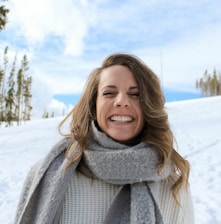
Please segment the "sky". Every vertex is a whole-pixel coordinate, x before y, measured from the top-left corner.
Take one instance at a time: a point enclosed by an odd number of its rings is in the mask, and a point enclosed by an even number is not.
[[[174,102],[170,102],[166,104],[170,124],[178,145],[177,149],[181,155],[185,157],[190,163],[191,168],[190,175],[190,189],[192,194],[196,224],[221,224],[221,214],[220,210],[221,204],[221,156],[220,152],[221,144],[221,140],[220,136],[221,130],[221,96],[217,97],[213,97]],[[58,117],[47,119],[34,119],[19,127],[17,126],[8,128],[0,127],[0,211],[0,223],[7,224],[12,224],[24,180],[31,166],[44,157],[50,150],[53,145],[62,138],[58,133],[56,128],[63,117]],[[65,127],[70,127],[67,123]]]
[[[133,54],[139,57],[160,77],[163,89],[182,92],[196,92],[195,81],[203,75],[206,69],[211,73],[215,69],[220,71],[221,33],[221,0],[200,0],[196,1],[188,0],[139,0],[68,0],[64,1],[56,0],[8,0],[0,2],[10,9],[7,26],[0,34],[0,51],[2,56],[5,46],[9,47],[11,58],[16,54],[21,57],[26,54],[29,60],[29,72],[33,78],[33,106],[36,113],[38,108],[42,114],[43,108],[61,108],[65,105],[61,98],[54,96],[78,95],[82,92],[87,77],[92,70],[100,65],[104,58],[113,53],[120,52]],[[69,101],[70,105],[65,107],[72,107],[73,102]]]

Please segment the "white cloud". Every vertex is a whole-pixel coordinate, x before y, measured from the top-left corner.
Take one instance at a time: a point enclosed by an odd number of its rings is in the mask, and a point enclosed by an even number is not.
[[[220,59],[221,46],[219,42],[221,38],[221,30],[216,30],[215,26],[209,29],[203,30],[187,40],[182,41],[177,44],[172,45],[165,49],[165,73],[164,82],[168,84],[173,84],[177,85],[179,83],[178,87],[179,89],[182,85],[186,86],[195,85],[195,80],[201,78],[205,70],[208,69],[208,71],[212,72],[214,68],[220,69]]]
[[[161,48],[150,48],[138,49],[136,52],[157,74],[161,79],[165,87],[174,89],[182,91],[194,91],[195,87],[195,81],[201,77],[206,69],[211,72],[212,72],[215,67],[219,71],[221,70],[219,57],[221,50],[220,40],[221,38],[221,30],[216,27],[211,25],[211,26],[196,32],[189,33],[189,36],[185,36],[170,44]]]
[[[68,56],[59,57],[49,54],[44,58],[39,61],[34,59],[32,60],[34,61],[32,65],[34,70],[33,72],[37,74],[40,79],[49,86],[53,94],[63,94],[80,93],[84,86],[87,77],[91,71],[91,70],[100,65],[100,61],[98,62],[92,59],[88,60],[85,59],[68,57]]]
[[[65,73],[64,75],[58,76],[54,79],[50,76],[45,77],[45,80],[48,85],[49,86],[50,86],[54,94],[68,94],[79,93],[81,92],[83,88],[85,83],[85,79],[83,79],[80,77],[72,76],[74,77],[67,76],[66,78]]]
[[[33,105],[32,117],[36,118],[40,118],[42,117],[44,113],[48,113],[49,116],[53,116],[51,115],[54,114],[54,116],[62,116],[67,114],[73,107],[73,105],[69,105],[67,106],[62,102],[53,98],[54,92],[49,83],[48,83],[43,79],[36,74],[35,74],[33,79],[32,92],[32,107]]]
[[[87,30],[90,25],[95,23],[94,16],[90,16],[91,12],[91,6],[85,1],[76,1],[66,0],[65,2],[57,0],[37,0],[39,1],[31,0],[21,0],[19,1],[15,1],[10,4],[10,22],[8,25],[15,31],[17,35],[23,36],[30,45],[36,46],[40,45],[48,38],[52,35],[56,36],[62,39],[64,43],[65,53],[72,55],[81,55],[84,49],[84,38],[87,34]]]
[[[48,104],[49,105],[53,99],[53,93],[48,85],[41,79],[36,74],[33,76],[32,89],[32,102],[31,102],[33,107],[32,116],[35,117],[41,117],[43,114]]]

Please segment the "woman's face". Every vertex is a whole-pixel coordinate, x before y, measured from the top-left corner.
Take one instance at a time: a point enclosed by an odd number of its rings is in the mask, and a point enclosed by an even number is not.
[[[131,143],[131,142],[141,131],[143,127],[144,123],[144,118],[139,99],[139,88],[135,79],[131,71],[127,67],[119,65],[115,65],[105,69],[101,72],[98,88],[98,93],[96,103],[96,116],[99,127],[104,132],[110,137],[115,140],[125,144]]]

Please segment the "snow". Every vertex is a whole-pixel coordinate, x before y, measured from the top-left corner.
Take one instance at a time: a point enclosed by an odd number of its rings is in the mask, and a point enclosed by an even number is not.
[[[195,224],[216,224],[221,223],[221,214],[220,210],[221,202],[221,97],[212,97],[192,100],[172,102],[166,104],[170,123],[178,144],[178,149],[181,155],[185,156],[189,160],[191,165],[190,184],[193,199],[195,214]],[[47,153],[50,149],[61,137],[57,130],[57,126],[63,117],[56,117],[56,118],[33,120],[19,127],[4,128],[0,128],[0,223],[8,224],[12,223],[24,179],[30,167]]]

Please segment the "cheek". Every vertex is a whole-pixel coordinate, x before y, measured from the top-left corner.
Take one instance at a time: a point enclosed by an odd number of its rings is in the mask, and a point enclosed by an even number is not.
[[[96,118],[99,125],[100,126],[102,122],[103,118],[104,120],[105,111],[104,102],[103,104],[101,100],[97,100],[96,107]]]
[[[96,102],[95,111],[96,119],[98,119],[100,111],[100,101],[98,96]]]
[[[98,110],[96,113],[96,121],[99,128],[102,132],[106,132],[107,130],[107,123],[105,118],[104,113],[102,110]]]
[[[137,112],[139,119],[139,129],[141,129],[142,131],[145,122],[144,118],[144,114],[140,106],[139,109]]]
[[[100,100],[97,102],[96,111],[96,120],[99,127],[102,131],[106,133],[108,131],[109,125],[108,121],[108,117],[112,108],[112,103],[110,101],[104,100]]]

